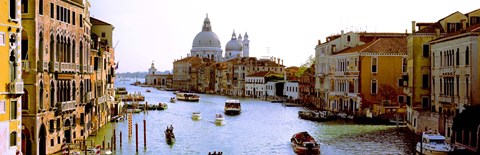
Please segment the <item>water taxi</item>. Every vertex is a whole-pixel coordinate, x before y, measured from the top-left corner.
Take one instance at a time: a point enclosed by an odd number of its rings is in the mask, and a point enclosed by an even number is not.
[[[449,153],[454,151],[453,147],[452,147],[446,142],[445,137],[439,134],[440,133],[435,133],[431,131],[427,131],[422,133],[422,140],[416,144],[416,149],[417,153],[418,153],[426,155],[446,155]]]
[[[127,95],[128,93],[128,92],[125,87],[118,87],[118,89],[117,87],[115,91],[116,95]]]
[[[216,124],[219,125],[224,125],[225,123],[225,119],[223,115],[221,114],[216,114],[215,121]]]
[[[192,119],[195,120],[200,120],[201,118],[201,113],[199,112],[193,112],[192,115]]]
[[[171,103],[175,103],[176,102],[176,98],[175,97],[171,97],[170,100]]]
[[[241,113],[241,105],[239,100],[227,100],[225,103],[224,108],[225,114],[230,115],[237,115]]]
[[[293,135],[291,139],[291,144],[295,153],[298,154],[306,154],[311,155],[315,154],[320,154],[320,145],[315,141],[313,137],[308,134],[308,132],[304,131],[306,132],[300,132]]]
[[[201,97],[196,94],[192,93],[177,93],[176,96],[177,100],[188,101],[198,102],[200,98]]]

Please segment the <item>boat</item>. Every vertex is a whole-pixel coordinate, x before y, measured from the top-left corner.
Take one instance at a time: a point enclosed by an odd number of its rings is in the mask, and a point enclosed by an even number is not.
[[[192,119],[195,120],[200,120],[201,118],[201,113],[199,112],[193,112],[192,115]]]
[[[125,87],[120,87],[116,88],[116,91],[115,91],[117,95],[127,95],[128,93],[128,92]]]
[[[316,142],[312,136],[310,136],[308,132],[304,131],[305,132],[300,132],[293,135],[291,139],[291,144],[295,153],[298,154],[306,154],[311,155],[315,154],[320,154],[320,145]]]
[[[141,109],[137,109],[139,108],[135,109],[127,109],[127,112],[139,113],[143,110]]]
[[[157,111],[158,110],[166,110],[168,107],[169,106],[165,103],[161,103],[161,101],[158,105]]]
[[[176,96],[177,100],[188,101],[198,102],[200,98],[201,97],[196,94],[192,93],[177,93]]]
[[[316,121],[326,121],[335,119],[337,117],[332,112],[328,111],[299,111],[298,114],[301,119]]]
[[[225,119],[223,115],[221,114],[216,114],[215,121],[216,124],[220,125],[224,125],[225,123]]]
[[[171,103],[175,103],[176,102],[176,98],[175,97],[171,97],[170,100]]]
[[[422,133],[422,140],[416,144],[416,151],[421,154],[428,155],[446,155],[454,151],[453,147],[446,142],[445,137],[437,133],[431,131],[427,131]]]
[[[146,92],[151,92],[151,90],[147,89],[146,88]]]
[[[241,105],[239,100],[226,100],[224,107],[225,114],[228,115],[237,115],[241,113]]]
[[[167,144],[171,145],[172,144],[175,142],[175,136],[173,132],[173,126],[169,126],[171,127],[167,127],[167,129],[165,131],[165,136]]]

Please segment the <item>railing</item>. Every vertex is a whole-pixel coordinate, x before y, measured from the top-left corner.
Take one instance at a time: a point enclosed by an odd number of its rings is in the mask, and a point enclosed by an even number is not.
[[[60,71],[63,72],[75,72],[76,68],[76,64],[74,63],[61,62],[60,65]]]
[[[106,97],[104,96],[100,97],[98,97],[97,100],[97,104],[101,104],[106,102]]]
[[[22,70],[28,72],[30,68],[30,62],[27,60],[22,60]]]
[[[454,98],[451,96],[446,96],[440,95],[442,96],[439,96],[438,100],[440,101],[438,102],[450,103],[450,104],[454,102]]]
[[[76,64],[76,68],[75,72],[78,72],[76,73],[80,72],[80,65],[78,64]]]
[[[453,73],[454,71],[454,67],[444,67],[440,69],[440,72],[443,73]]]
[[[10,82],[9,85],[9,90],[10,94],[24,94],[23,89],[24,89],[24,85],[23,81],[16,80],[15,82]]]
[[[73,110],[75,110],[75,101],[66,101],[68,102],[64,102],[60,103],[62,104],[62,112]]]

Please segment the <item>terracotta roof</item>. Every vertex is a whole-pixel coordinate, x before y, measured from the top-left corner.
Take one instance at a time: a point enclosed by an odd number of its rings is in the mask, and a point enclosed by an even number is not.
[[[460,30],[452,33],[449,33],[439,38],[435,39],[430,42],[432,42],[446,38],[462,34],[466,33],[475,32],[480,32],[480,24],[475,24],[477,25],[473,25],[468,27],[464,30]]]
[[[176,62],[193,61],[201,61],[201,58],[197,57],[185,57],[185,58],[175,61]]]
[[[262,72],[258,72],[247,76],[248,77],[264,77],[270,73],[270,71],[260,71]]]
[[[414,33],[435,33],[435,29],[438,29],[436,28],[440,29],[440,33],[445,33],[444,29],[443,28],[439,22],[434,22],[436,23],[432,23],[427,27],[417,31]],[[419,26],[418,24],[417,26]]]
[[[92,25],[107,25],[114,26],[106,22],[100,20],[93,17],[90,17],[90,21]]]
[[[362,52],[383,53],[393,53],[406,54],[407,50],[407,42],[406,38],[380,38],[362,45],[351,48],[348,48],[341,51],[335,54],[353,53],[358,52]]]

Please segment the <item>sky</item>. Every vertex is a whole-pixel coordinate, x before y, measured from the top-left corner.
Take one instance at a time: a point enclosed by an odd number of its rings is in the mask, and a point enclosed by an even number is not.
[[[301,0],[295,1],[285,0],[177,0],[91,0],[91,16],[111,24],[115,27],[113,37],[113,43],[115,47],[115,59],[120,63],[117,72],[126,72],[147,71],[153,61],[158,71],[173,70],[173,60],[185,58],[190,51],[194,37],[200,32],[207,13],[212,25],[212,31],[219,37],[223,51],[233,31],[238,35],[248,33],[250,42],[250,57],[272,56],[283,59],[285,66],[299,66],[306,62],[308,57],[315,54],[315,47],[320,39],[323,43],[327,36],[338,34],[342,31],[393,32],[404,33],[406,30],[411,33],[411,21],[424,22],[434,22],[457,11],[467,13],[480,8],[480,5],[475,5],[469,0],[364,0],[334,0],[330,1],[312,0]]]

